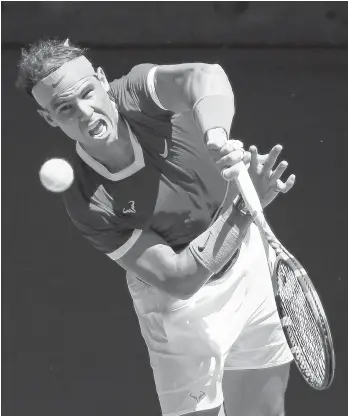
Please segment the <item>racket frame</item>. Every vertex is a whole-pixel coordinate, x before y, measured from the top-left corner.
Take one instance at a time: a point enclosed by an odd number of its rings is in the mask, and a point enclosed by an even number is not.
[[[263,209],[256,190],[253,184],[248,171],[243,162],[241,160],[235,167],[239,173],[236,177],[235,181],[247,207],[260,231],[271,247],[275,250],[277,257],[273,270],[275,271],[280,259],[287,262],[292,261],[299,269],[304,271],[304,269],[300,264],[286,249],[275,236],[267,222],[263,212]],[[328,388],[331,384],[333,380],[335,371],[335,358],[334,347],[329,324],[322,303],[314,286],[306,272],[304,277],[300,272],[296,276],[306,298],[312,308],[316,318],[320,323],[318,326],[322,338],[325,355],[326,364],[324,381],[320,387],[316,386],[310,383],[303,373],[294,356],[294,360],[301,374],[307,383],[312,387],[318,390],[322,390]],[[219,136],[206,145],[211,149],[219,149],[227,142]],[[279,299],[277,300],[279,290],[277,278],[276,280],[275,293],[276,305],[280,317],[280,310]],[[283,320],[281,318],[281,323],[289,348],[291,348],[290,340]],[[271,269],[272,283],[274,286],[273,272]],[[284,259],[286,254],[287,260]],[[222,175],[224,178],[224,171]]]
[[[291,342],[284,321],[279,300],[279,290],[278,279],[275,279],[273,274],[277,269],[279,261],[282,260],[289,264],[292,263],[293,269],[297,271],[295,275],[312,310],[317,322],[323,344],[325,359],[325,378],[320,386],[311,383],[309,379],[307,379],[294,355],[294,360],[302,376],[310,386],[317,390],[323,390],[328,388],[332,383],[335,372],[335,357],[333,341],[328,320],[323,306],[316,289],[299,261],[293,257],[277,238],[271,229],[264,215],[262,206],[255,188],[248,172],[243,162],[240,162],[240,168],[239,173],[235,180],[238,188],[251,215],[260,232],[272,248],[275,250],[277,258],[273,268],[270,272],[272,277],[273,288],[278,312],[286,339],[291,350]]]
[[[318,329],[322,339],[325,359],[325,376],[320,386],[313,383],[303,374],[301,367],[294,356],[295,363],[306,382],[313,388],[317,390],[324,390],[330,387],[334,378],[336,364],[333,340],[331,334],[329,322],[322,303],[315,287],[305,270],[298,260],[293,257],[272,233],[274,238],[278,243],[280,248],[276,249],[276,260],[273,268],[272,279],[274,294],[278,312],[286,339],[290,349],[294,347],[291,342],[291,338],[288,333],[287,326],[283,319],[287,317],[283,312],[279,291],[279,283],[276,275],[279,264],[282,261],[288,264],[292,264],[291,268],[296,270],[295,276],[311,309],[316,320]]]

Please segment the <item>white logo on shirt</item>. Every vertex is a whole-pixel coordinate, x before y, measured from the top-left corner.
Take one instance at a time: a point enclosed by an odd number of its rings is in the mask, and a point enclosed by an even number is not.
[[[135,206],[135,201],[129,201],[128,203],[130,204],[130,208],[129,209],[123,208],[123,213],[126,214],[132,213],[136,213]]]
[[[192,394],[192,392],[189,396],[192,398],[198,403],[203,399],[206,395],[204,391],[200,391],[199,394],[195,395]]]
[[[165,149],[163,153],[160,153],[160,156],[163,158],[167,158],[168,154],[168,147],[166,139],[165,141]]]

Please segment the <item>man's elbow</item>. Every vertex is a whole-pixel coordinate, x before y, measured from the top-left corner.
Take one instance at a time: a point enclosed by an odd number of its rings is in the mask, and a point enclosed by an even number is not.
[[[190,276],[187,276],[186,273],[182,273],[176,268],[162,275],[162,289],[168,294],[173,297],[183,300],[190,299],[188,298],[192,297],[197,290],[193,284],[193,279],[190,280]]]
[[[209,270],[204,267],[197,262],[195,260],[189,251],[185,250],[171,259],[171,263],[172,267],[170,268],[171,272],[167,274],[163,280],[165,291],[170,294],[170,295],[179,299],[186,300],[192,297],[204,284],[209,278],[211,274]]]
[[[130,270],[144,282],[173,297],[180,299],[188,299],[195,293],[196,289],[198,273],[195,261],[191,259],[189,255],[184,252],[179,254],[175,253],[170,250],[154,250],[146,255],[140,256],[132,267],[120,264],[127,270]]]
[[[171,296],[178,299],[182,300],[186,300],[192,297],[198,290],[193,288],[186,285],[181,281],[181,282],[177,280],[171,282],[168,278],[168,280],[164,286],[164,291]]]
[[[225,95],[228,94],[233,97],[233,93],[231,84],[227,75],[225,71],[220,64],[200,64],[196,66],[191,75],[191,79],[188,85],[190,91],[188,95],[192,97],[191,107],[199,98],[206,95],[223,94]]]
[[[228,80],[228,76],[223,68],[220,64],[198,64],[194,69],[192,76],[193,77],[200,81],[202,80],[219,79]]]
[[[203,69],[207,74],[217,76],[226,76],[226,73],[222,66],[219,64],[205,64]]]

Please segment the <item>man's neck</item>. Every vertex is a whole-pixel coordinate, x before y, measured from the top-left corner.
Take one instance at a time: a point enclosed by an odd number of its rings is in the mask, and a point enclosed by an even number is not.
[[[130,137],[129,131],[125,122],[121,116],[118,121],[118,139],[112,143],[98,147],[88,147],[82,144],[81,146],[87,154],[107,168],[109,172],[116,173],[130,166],[134,161],[135,157]]]

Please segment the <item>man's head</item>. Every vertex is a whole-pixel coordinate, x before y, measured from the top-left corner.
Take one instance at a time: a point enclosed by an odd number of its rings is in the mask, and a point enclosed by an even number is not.
[[[95,71],[91,63],[85,56],[86,50],[70,44],[69,41],[47,40],[40,40],[26,50],[22,50],[19,66],[17,85],[31,95],[40,106],[39,113],[52,127],[59,126],[70,138],[88,146],[95,146],[105,143],[110,143],[117,139],[117,127],[118,115],[115,105],[111,100],[108,94],[110,87],[103,70],[99,68]]]

